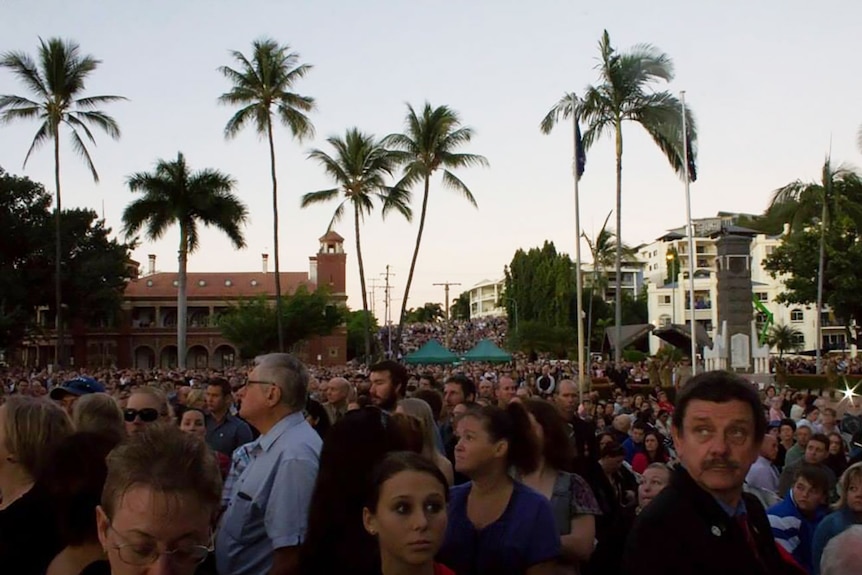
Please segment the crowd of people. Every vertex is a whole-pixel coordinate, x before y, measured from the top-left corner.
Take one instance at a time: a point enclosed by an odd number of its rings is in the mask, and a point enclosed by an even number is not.
[[[453,320],[449,323],[443,322],[413,323],[406,324],[402,336],[402,352],[406,354],[418,349],[430,340],[434,339],[442,343],[446,341],[448,335],[449,349],[455,353],[462,354],[467,352],[484,339],[489,339],[499,346],[504,346],[508,331],[508,322],[506,317],[489,317],[467,320]],[[379,331],[378,336],[383,348],[387,350],[390,326],[383,326]],[[392,325],[393,337],[396,327]]]
[[[862,553],[862,404],[850,397],[837,405],[823,397],[756,385],[727,372],[704,372],[674,386],[655,385],[633,394],[625,383],[581,394],[568,364],[525,361],[505,366],[407,368],[391,359],[368,367],[310,368],[288,353],[258,357],[251,368],[219,371],[117,370],[36,373],[10,369],[3,373],[0,413],[0,573],[76,575],[150,573],[243,575],[247,574],[474,575],[760,573],[843,575],[858,572]],[[631,376],[634,365],[616,370]]]

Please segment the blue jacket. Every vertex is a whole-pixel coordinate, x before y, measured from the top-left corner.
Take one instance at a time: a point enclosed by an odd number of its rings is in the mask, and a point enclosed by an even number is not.
[[[816,530],[814,537],[812,552],[814,563],[814,568],[811,574],[818,575],[820,571],[820,562],[823,551],[829,540],[838,535],[857,522],[852,511],[846,508],[842,508],[832,513],[825,517]]]
[[[791,554],[796,561],[810,574],[813,568],[812,546],[817,528],[826,515],[829,508],[823,506],[817,510],[813,519],[804,517],[793,500],[791,490],[784,499],[766,510],[775,541]]]
[[[625,461],[630,464],[631,464],[635,454],[644,452],[645,450],[643,443],[635,443],[630,436],[623,442],[622,446],[625,452]]]

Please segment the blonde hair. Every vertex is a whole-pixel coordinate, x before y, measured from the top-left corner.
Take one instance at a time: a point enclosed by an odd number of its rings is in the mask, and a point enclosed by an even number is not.
[[[843,509],[847,507],[847,494],[850,486],[853,481],[862,481],[862,462],[859,462],[852,465],[846,469],[839,479],[837,488],[839,495],[839,500],[831,507],[835,510]]]
[[[428,403],[423,400],[416,398],[407,398],[398,403],[405,414],[413,417],[417,419],[421,425],[423,444],[422,454],[432,458],[438,451],[435,441],[434,432],[435,424],[432,411]]]
[[[108,433],[122,439],[125,435],[125,429],[122,409],[114,398],[105,393],[91,393],[83,396],[74,403],[72,414],[72,422],[76,431],[81,432]]]
[[[53,402],[22,396],[11,396],[5,404],[4,430],[5,438],[5,448],[32,479],[38,480],[50,458],[53,450],[64,438],[71,434],[73,430],[71,422],[65,411]]]
[[[154,386],[143,386],[137,388],[132,391],[129,397],[136,395],[147,395],[155,399],[159,404],[160,419],[174,421],[174,412],[167,399],[167,395],[160,389]]]
[[[193,407],[197,409],[202,409],[205,405],[206,402],[205,397],[205,390],[201,389],[192,389],[188,394],[186,398],[186,405],[189,407]]]

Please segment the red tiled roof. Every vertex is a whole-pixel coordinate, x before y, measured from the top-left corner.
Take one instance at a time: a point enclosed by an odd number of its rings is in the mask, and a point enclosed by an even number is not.
[[[344,242],[344,238],[337,233],[333,230],[330,230],[323,236],[318,240],[322,242],[329,241]]]
[[[275,295],[275,273],[249,272],[214,272],[210,273],[187,273],[187,298],[233,299],[239,297],[252,297],[262,295]],[[177,289],[173,283],[179,274],[175,273],[159,273],[143,276],[128,283],[124,295],[127,299],[141,299],[165,297],[175,297]],[[301,285],[305,285],[311,291],[317,287],[309,279],[306,272],[281,272],[281,289],[283,294],[291,294]]]

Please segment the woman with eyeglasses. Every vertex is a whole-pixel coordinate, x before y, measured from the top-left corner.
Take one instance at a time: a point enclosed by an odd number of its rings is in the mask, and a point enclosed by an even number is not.
[[[169,573],[173,575],[193,575],[212,551],[214,519],[220,506],[222,483],[212,451],[198,439],[171,426],[150,426],[113,450],[107,458],[107,475],[96,517],[99,540],[107,556],[109,568],[102,563],[102,570],[91,572],[115,575],[140,575],[154,573]]]
[[[135,389],[128,398],[124,412],[124,419],[127,434],[132,435],[139,433],[149,426],[160,421],[169,423],[172,418],[166,395],[159,389],[150,386],[146,386]]]

